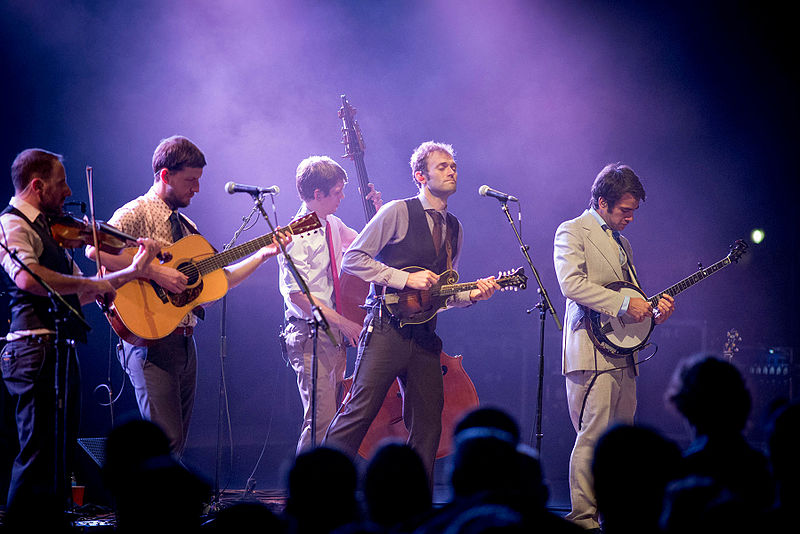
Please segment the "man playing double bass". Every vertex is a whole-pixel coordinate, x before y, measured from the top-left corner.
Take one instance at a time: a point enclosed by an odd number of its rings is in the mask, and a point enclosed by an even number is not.
[[[404,421],[409,433],[408,443],[421,455],[431,482],[434,462],[440,438],[443,403],[443,387],[440,360],[442,341],[435,333],[436,317],[424,323],[400,326],[396,318],[392,317],[380,298],[382,288],[428,290],[439,280],[439,273],[456,266],[463,238],[463,231],[458,219],[447,211],[447,199],[456,192],[457,170],[451,145],[429,141],[417,147],[411,157],[412,179],[420,191],[418,196],[386,204],[358,236],[343,258],[343,270],[373,284],[366,302],[368,311],[360,338],[354,379],[348,402],[342,406],[327,431],[325,442],[339,447],[351,456],[355,455],[395,378],[399,378],[402,388]],[[478,288],[458,293],[449,299],[447,307],[464,307],[480,300],[488,299],[499,287],[491,276],[477,281]],[[412,273],[401,269],[413,266],[424,268]]]
[[[316,387],[316,436],[312,439],[311,421],[312,367],[313,345],[308,320],[312,317],[310,304],[295,280],[282,255],[277,258],[280,266],[279,283],[284,300],[287,325],[283,332],[289,360],[297,376],[297,383],[304,411],[304,418],[296,450],[298,454],[313,443],[317,444],[336,412],[338,391],[343,381],[346,368],[345,339],[353,346],[357,345],[361,326],[341,314],[338,275],[344,252],[358,234],[334,214],[344,196],[347,174],[341,166],[327,156],[312,156],[301,161],[296,170],[296,187],[303,203],[297,214],[298,218],[314,211],[323,223],[323,232],[312,232],[297,237],[285,248],[298,272],[305,280],[315,302],[329,323],[339,344],[334,346],[322,330],[318,333],[316,357],[318,364]],[[380,193],[372,189],[367,195],[378,210],[381,206]]]

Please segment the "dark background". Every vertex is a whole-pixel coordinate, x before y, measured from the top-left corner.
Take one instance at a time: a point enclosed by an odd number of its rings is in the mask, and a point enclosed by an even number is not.
[[[0,1],[0,70],[3,74],[0,139],[0,159],[7,170],[18,151],[35,146],[62,153],[75,199],[87,200],[84,166],[94,167],[96,211],[101,220],[151,186],[151,153],[161,138],[180,133],[192,139],[208,156],[200,193],[186,211],[218,249],[228,241],[250,207],[249,196],[224,194],[225,181],[281,186],[276,202],[279,221],[286,222],[298,206],[293,177],[297,162],[310,154],[342,155],[338,96],[345,92],[356,109],[367,143],[366,166],[386,200],[415,194],[407,161],[413,147],[430,138],[454,144],[459,165],[459,192],[448,205],[464,224],[466,240],[460,271],[465,281],[523,264],[516,241],[495,200],[479,197],[475,190],[484,183],[520,197],[523,237],[560,316],[564,307],[552,265],[552,237],[559,222],[579,215],[587,205],[591,180],[606,163],[620,160],[635,168],[648,195],[628,231],[642,281],[651,294],[724,257],[732,241],[762,227],[767,237],[738,263],[678,297],[676,315],[652,335],[659,354],[641,368],[639,418],[684,444],[689,435],[662,402],[665,385],[678,359],[701,350],[721,352],[727,330],[737,328],[743,337],[740,360],[744,369],[769,355],[797,352],[797,223],[795,217],[797,88],[796,32],[784,7],[734,2],[580,2],[468,1],[122,2]],[[292,371],[282,360],[277,338],[283,315],[275,261],[271,261],[228,296],[228,357],[226,365],[233,442],[232,469],[225,451],[221,484],[240,489],[252,471],[260,489],[282,487],[284,467],[292,458],[301,415]],[[537,314],[525,314],[538,300],[534,286],[524,292],[500,294],[486,303],[441,315],[439,331],[449,354],[461,354],[483,403],[505,408],[520,420],[525,437],[531,434],[535,409],[539,334]],[[94,332],[81,353],[84,387],[82,437],[103,436],[111,426],[111,414],[94,388],[111,374],[117,420],[136,413],[130,385],[124,386],[118,363],[108,360],[114,342],[100,312],[86,307]],[[186,461],[207,477],[214,478],[219,370],[220,303],[210,308],[197,336],[200,364],[198,392]],[[549,319],[545,337],[543,459],[555,506],[566,503],[566,469],[574,433],[568,420],[560,362],[560,334]],[[352,183],[338,214],[354,228],[365,222]],[[261,220],[241,240],[267,232]],[[6,199],[13,193],[8,177],[1,185]],[[13,428],[4,428],[4,448],[13,437]],[[766,404],[768,395],[759,389],[757,403]],[[342,162],[355,181],[352,162]],[[784,392],[786,380],[771,390]]]

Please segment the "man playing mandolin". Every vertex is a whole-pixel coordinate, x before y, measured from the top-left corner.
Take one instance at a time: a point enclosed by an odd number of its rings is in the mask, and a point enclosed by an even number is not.
[[[579,217],[562,223],[556,231],[554,246],[554,264],[561,291],[568,300],[563,337],[563,356],[562,371],[566,378],[567,397],[570,416],[577,435],[570,461],[569,479],[572,510],[567,517],[585,529],[600,529],[590,470],[595,443],[602,433],[614,422],[632,423],[636,406],[635,353],[614,359],[597,349],[590,338],[584,320],[590,309],[617,318],[624,323],[638,323],[654,316],[657,324],[666,320],[674,310],[674,299],[666,293],[658,300],[657,313],[644,298],[628,296],[604,286],[622,280],[639,286],[638,276],[633,264],[630,243],[620,232],[634,219],[634,212],[645,199],[645,191],[639,179],[630,167],[618,163],[607,165],[597,176],[592,186],[590,207]]]
[[[196,389],[197,363],[193,331],[199,317],[205,314],[199,305],[183,318],[177,328],[168,335],[145,346],[136,346],[126,342],[119,358],[134,387],[139,410],[143,418],[157,423],[167,434],[173,452],[180,457],[185,448]],[[204,153],[185,136],[173,136],[162,140],[155,150],[152,159],[154,182],[149,191],[118,209],[108,223],[133,236],[148,236],[164,246],[168,246],[189,235],[198,233],[195,224],[177,210],[189,206],[193,196],[199,192],[199,182],[206,164]],[[247,258],[224,268],[228,287],[235,287],[254,272],[264,261],[280,252],[276,243],[262,248]],[[186,291],[188,279],[186,275],[174,268],[153,262],[148,277],[161,287],[174,295]],[[114,256],[101,252],[104,265],[111,270],[123,268],[129,260],[124,256]],[[87,256],[93,257],[94,250],[87,247]],[[283,242],[288,245],[292,236],[287,236]]]
[[[461,249],[463,231],[458,219],[447,211],[447,199],[456,192],[457,170],[452,146],[430,141],[418,146],[411,158],[412,179],[420,191],[416,197],[390,202],[370,221],[344,255],[343,270],[373,284],[366,303],[369,309],[365,322],[365,330],[360,337],[357,362],[349,400],[339,411],[326,433],[325,441],[341,448],[351,456],[355,455],[395,378],[400,378],[403,395],[403,412],[406,428],[410,431],[408,442],[420,454],[432,483],[433,465],[440,438],[443,403],[443,387],[440,360],[442,342],[435,332],[436,317],[421,324],[400,325],[383,304],[381,297],[384,288],[428,290],[439,281],[439,274],[455,266]],[[448,307],[463,307],[488,298],[499,288],[493,277],[478,280],[476,289],[460,292],[448,299]],[[401,270],[411,266],[422,267],[415,272]]]

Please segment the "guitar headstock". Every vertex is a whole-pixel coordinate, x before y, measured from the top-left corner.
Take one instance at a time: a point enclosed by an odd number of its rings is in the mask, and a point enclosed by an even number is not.
[[[496,278],[497,284],[501,287],[501,291],[509,290],[513,289],[515,291],[522,289],[523,291],[527,286],[527,278],[524,273],[524,268],[521,267],[514,270],[508,271],[501,271]]]
[[[730,251],[728,255],[731,262],[736,263],[746,251],[748,247],[747,243],[743,240],[739,239],[730,245]]]
[[[342,129],[343,135],[342,142],[345,146],[345,153],[342,157],[352,159],[359,155],[363,154],[366,148],[361,130],[355,117],[356,113],[356,109],[350,105],[345,95],[341,95],[342,105],[338,113],[339,118],[341,119],[343,124]]]
[[[292,235],[296,235],[311,231],[322,227],[321,221],[315,211],[310,213],[292,221],[284,231],[288,229]]]
[[[726,335],[726,339],[723,350],[723,355],[726,360],[730,362],[733,358],[734,354],[739,351],[739,346],[738,346],[741,342],[741,337],[737,329],[734,328],[729,330]]]

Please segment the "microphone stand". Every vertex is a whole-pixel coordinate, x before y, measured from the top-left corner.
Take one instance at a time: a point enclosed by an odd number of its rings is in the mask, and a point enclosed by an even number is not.
[[[325,332],[334,346],[338,344],[333,334],[329,324],[322,311],[316,303],[306,282],[300,274],[288,253],[285,247],[277,237],[276,230],[263,208],[263,200],[260,195],[252,194],[255,201],[255,208],[259,210],[275,236],[274,240],[278,245],[285,259],[286,264],[302,292],[309,301],[312,314],[312,318],[308,320],[312,342],[311,398],[310,402],[311,416],[311,447],[316,446],[316,418],[318,365],[317,352],[318,335],[320,328]]]
[[[53,307],[49,310],[54,316],[56,333],[55,346],[54,387],[55,395],[54,460],[54,487],[55,493],[61,500],[63,504],[67,504],[66,463],[67,433],[66,422],[67,416],[66,397],[65,393],[68,387],[70,347],[74,347],[74,341],[63,337],[63,330],[66,322],[73,318],[88,332],[92,329],[81,314],[66,301],[63,296],[19,259],[15,250],[9,249],[4,241],[0,240],[0,245],[14,262],[37,282],[47,293]]]
[[[539,310],[540,329],[538,382],[537,387],[537,400],[534,431],[536,436],[535,449],[541,456],[542,424],[543,390],[544,368],[544,340],[546,315],[549,312],[555,322],[557,328],[560,332],[562,328],[561,323],[538,273],[529,254],[529,246],[523,243],[521,236],[509,212],[506,201],[501,201],[501,209],[505,214],[520,245],[520,249],[528,264],[538,284],[539,302],[533,307]],[[525,312],[530,314],[533,309],[529,309]]]
[[[215,474],[214,481],[214,493],[210,507],[211,511],[218,511],[221,505],[220,476],[222,465],[222,445],[223,433],[222,429],[224,414],[228,412],[227,393],[225,374],[225,363],[227,355],[227,292],[221,302],[219,354],[220,364],[218,399],[218,413]],[[232,238],[223,248],[223,252],[229,250],[236,242],[239,236],[249,224],[258,207],[254,206],[248,215],[242,218],[242,224],[235,232]],[[230,424],[230,417],[225,418]]]

